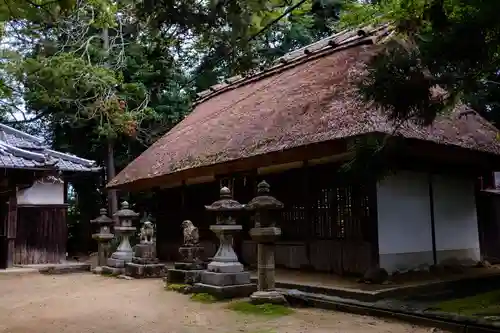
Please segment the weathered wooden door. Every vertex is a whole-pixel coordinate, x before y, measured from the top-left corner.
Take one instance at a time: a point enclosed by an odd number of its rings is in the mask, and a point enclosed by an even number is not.
[[[313,233],[310,258],[312,266],[319,270],[327,270],[336,274],[362,274],[376,263],[375,254],[376,250],[376,213],[373,208],[375,196],[371,192],[371,184],[363,184],[343,179],[331,166],[321,166],[309,171],[308,191],[310,197],[308,219]]]

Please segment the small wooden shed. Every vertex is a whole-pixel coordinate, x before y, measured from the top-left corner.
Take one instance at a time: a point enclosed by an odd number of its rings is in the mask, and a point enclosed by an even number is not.
[[[66,226],[68,177],[76,173],[87,172],[95,172],[100,170],[93,161],[49,149],[44,145],[43,140],[0,123],[0,169],[2,173],[1,211],[2,217],[0,221],[0,240],[4,240],[5,245],[0,250],[0,267],[9,267],[16,265],[55,263],[59,263],[66,260],[67,224]]]

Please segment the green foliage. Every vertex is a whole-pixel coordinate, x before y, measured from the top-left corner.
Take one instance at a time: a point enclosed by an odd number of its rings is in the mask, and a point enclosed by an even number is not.
[[[191,295],[190,299],[197,302],[208,304],[214,303],[218,301],[218,300],[215,296],[205,293],[196,293]]]
[[[384,0],[370,4],[350,3],[348,8],[341,17],[341,26],[352,26],[362,23],[391,22],[396,29],[397,37],[393,42],[386,45],[386,49],[369,64],[369,73],[367,79],[361,83],[361,89],[366,97],[373,100],[390,113],[393,119],[404,120],[413,119],[426,124],[431,123],[437,114],[450,109],[460,100],[478,107],[487,118],[494,121],[498,119],[498,109],[494,112],[485,112],[498,104],[498,95],[488,93],[488,89],[497,90],[500,59],[498,51],[498,41],[500,37],[500,23],[494,13],[500,9],[500,2],[493,0],[478,1],[474,2],[462,0]]]
[[[267,65],[290,50],[303,46],[331,33],[341,5],[340,0],[310,0],[252,41],[247,39],[299,1],[263,0],[207,1],[187,0],[182,2],[171,0],[126,1],[94,0],[85,1],[67,0],[5,1],[0,6],[0,31],[9,44],[0,48],[0,120],[26,115],[30,119],[22,120],[14,126],[46,137],[55,149],[67,151],[82,157],[95,160],[101,165],[107,164],[107,143],[112,142],[115,164],[118,171],[142,152],[153,142],[186,116],[191,110],[190,104],[194,93],[235,74],[244,73],[259,66]],[[69,218],[72,242],[81,242],[90,234],[85,222],[94,217],[100,207],[105,206],[104,192],[97,189],[103,184],[96,179],[74,182],[77,199],[72,203],[72,214]],[[133,200],[144,201],[144,196],[134,195]]]
[[[188,286],[185,284],[167,284],[166,286],[166,290],[171,291],[180,292],[178,293],[183,293]]]
[[[239,301],[237,302],[233,302],[228,305],[228,308],[237,312],[245,314],[254,315],[260,315],[270,317],[279,317],[289,315],[293,313],[293,309],[286,307],[287,306],[266,303],[257,305],[250,303],[247,301]]]
[[[374,180],[381,180],[395,171],[395,164],[398,159],[398,154],[401,153],[400,141],[396,138],[388,136],[381,137],[375,136],[366,136],[352,140],[348,148],[349,152],[353,155],[346,162],[342,164],[339,170],[342,179],[346,181],[356,182],[360,184],[370,183]]]
[[[494,290],[494,291],[483,293],[473,296],[445,301],[437,304],[435,308],[438,310],[468,316],[481,317],[493,315],[498,316],[500,313],[500,290]]]

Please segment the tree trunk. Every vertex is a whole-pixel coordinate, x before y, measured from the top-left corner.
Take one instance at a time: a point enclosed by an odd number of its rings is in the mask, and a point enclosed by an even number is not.
[[[116,175],[114,157],[114,143],[112,139],[108,139],[107,160],[107,178],[108,182],[112,180]],[[113,217],[114,213],[118,210],[118,199],[116,190],[108,190],[108,198],[109,212],[113,219],[116,226],[119,222],[117,218]],[[107,27],[102,30],[103,47],[106,54],[109,52],[109,32]]]
[[[110,139],[108,140],[107,159],[107,176],[108,182],[112,180],[116,175],[114,159],[114,142]],[[108,203],[111,217],[118,209],[118,199],[116,190],[108,190]],[[113,219],[117,226],[118,221],[114,216]]]

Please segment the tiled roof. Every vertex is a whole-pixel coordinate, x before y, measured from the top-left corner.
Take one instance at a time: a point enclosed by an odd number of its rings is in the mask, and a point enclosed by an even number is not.
[[[45,146],[42,139],[32,135],[23,132],[3,124],[0,124],[0,168],[19,168],[23,169],[42,168],[50,167],[60,171],[85,172],[91,172],[100,170],[94,161],[81,158],[73,155],[52,150]]]
[[[500,143],[497,139],[497,130],[479,115],[463,105],[458,105],[454,111],[438,117],[432,126],[425,127],[409,122],[398,127],[373,103],[367,103],[361,98],[356,84],[366,72],[366,63],[383,49],[384,41],[391,37],[393,30],[389,25],[343,32],[286,55],[271,68],[244,78],[232,78],[201,93],[195,109],[184,119],[133,161],[108,183],[109,188],[126,187],[132,189],[144,189],[150,186],[178,181],[174,174],[184,177],[190,171],[190,177],[204,176],[204,167],[231,162],[272,153],[283,153],[292,149],[364,135],[379,133],[392,135],[396,132],[406,138],[469,149],[500,156]]]
[[[37,153],[32,152],[19,148],[13,146],[8,144],[3,141],[0,141],[0,168],[19,169],[41,169],[50,168],[54,167],[55,161],[51,164],[44,155]]]

